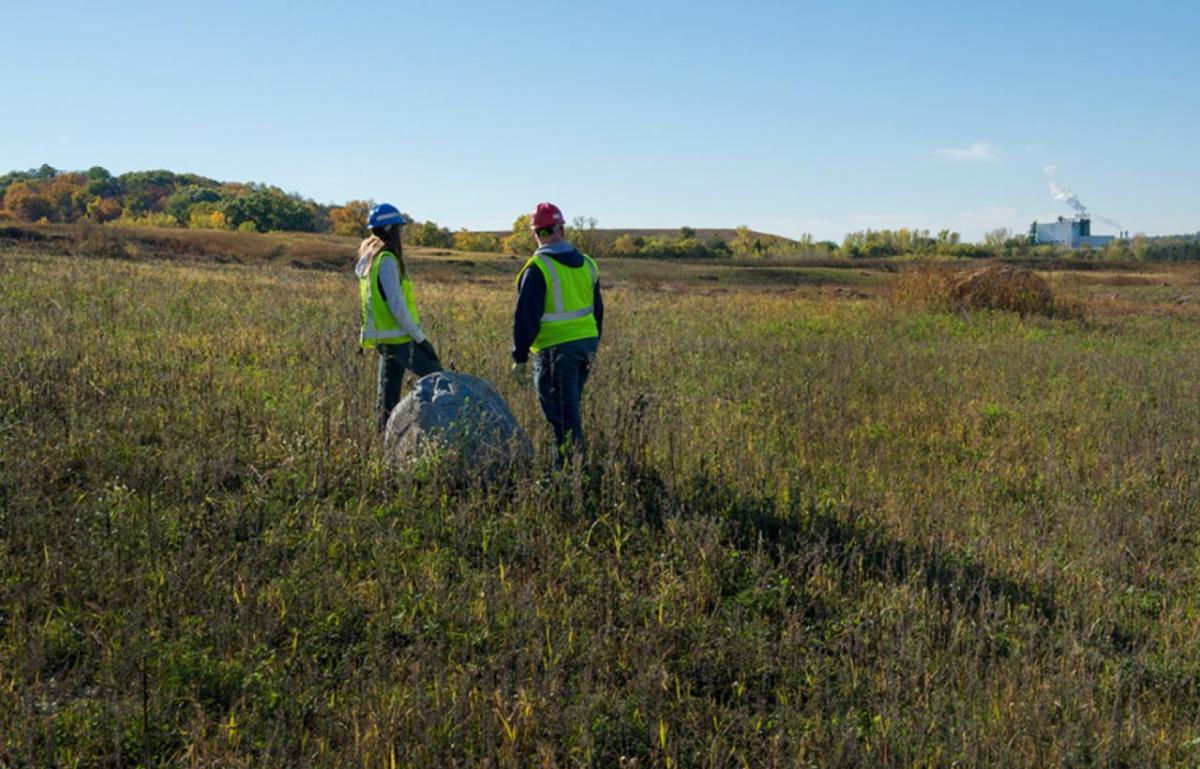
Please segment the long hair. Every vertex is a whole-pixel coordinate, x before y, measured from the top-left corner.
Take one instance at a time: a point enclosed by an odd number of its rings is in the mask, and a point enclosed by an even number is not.
[[[359,268],[355,271],[365,275],[374,266],[374,262],[380,253],[387,251],[391,253],[396,257],[401,278],[407,278],[407,270],[403,255],[401,232],[401,228],[395,224],[387,227],[379,227],[371,228],[371,235],[360,244],[359,251]]]
[[[398,225],[391,225],[383,228],[372,228],[372,237],[380,240],[383,245],[382,249],[390,252],[396,257],[401,278],[407,277],[407,270],[403,255],[402,236],[402,227]]]

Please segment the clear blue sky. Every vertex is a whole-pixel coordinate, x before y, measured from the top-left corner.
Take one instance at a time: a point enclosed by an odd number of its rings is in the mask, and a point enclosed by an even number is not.
[[[5,29],[4,106],[0,120],[0,172],[48,164],[69,170],[102,165],[116,173],[154,168],[194,172],[223,180],[268,182],[325,203],[372,197],[452,228],[508,228],[516,215],[544,198],[610,227],[734,226],[838,240],[848,230],[905,226],[957,229],[970,240],[997,226],[1025,230],[1031,220],[1071,212],[1049,194],[1046,165],[1096,214],[1149,234],[1200,231],[1200,2],[1137,2],[791,1],[522,3],[444,2],[96,2],[7,0],[1,12]]]

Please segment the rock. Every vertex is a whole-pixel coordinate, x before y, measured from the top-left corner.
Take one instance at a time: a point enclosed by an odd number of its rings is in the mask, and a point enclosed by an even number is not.
[[[388,459],[394,465],[403,465],[437,454],[447,458],[463,471],[492,475],[516,462],[532,458],[532,444],[501,396],[490,383],[480,378],[456,372],[437,372],[419,379],[411,392],[402,399],[392,411],[386,427],[384,444]]]

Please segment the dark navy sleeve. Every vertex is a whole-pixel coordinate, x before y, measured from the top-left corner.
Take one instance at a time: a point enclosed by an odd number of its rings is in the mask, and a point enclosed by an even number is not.
[[[512,360],[517,363],[523,363],[528,360],[530,347],[540,331],[541,318],[545,308],[546,294],[545,280],[539,268],[532,267],[525,270],[519,284],[517,304],[514,314]]]
[[[603,328],[603,319],[604,309],[599,281],[597,280],[594,286],[593,312],[597,327],[598,337],[602,336]]]

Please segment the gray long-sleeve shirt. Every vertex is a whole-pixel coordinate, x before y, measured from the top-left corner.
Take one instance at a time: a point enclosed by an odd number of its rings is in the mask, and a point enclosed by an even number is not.
[[[397,258],[384,258],[379,267],[377,288],[381,291],[392,315],[405,335],[412,337],[413,341],[419,344],[427,338],[420,326],[410,312],[404,297],[400,279]],[[372,261],[384,249],[383,241],[372,237],[364,240],[359,249],[359,258],[354,272],[361,278],[366,275],[370,268]]]
[[[378,275],[379,286],[384,295],[388,306],[393,316],[404,333],[409,336],[418,344],[425,341],[426,337],[420,326],[410,312],[404,297],[400,281],[397,262],[395,258],[384,258],[379,268]]]

